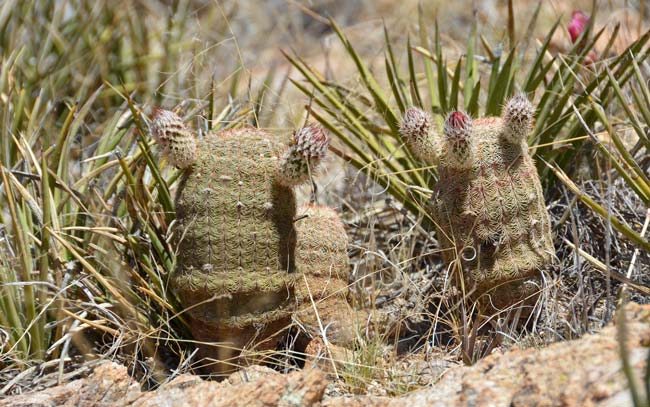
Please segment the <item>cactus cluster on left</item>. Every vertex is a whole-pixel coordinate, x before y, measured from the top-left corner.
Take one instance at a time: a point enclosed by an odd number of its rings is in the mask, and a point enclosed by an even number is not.
[[[171,286],[181,302],[202,356],[215,362],[206,370],[221,374],[234,371],[243,361],[242,349],[251,349],[254,356],[275,348],[281,332],[289,325],[295,308],[295,284],[300,275],[296,270],[296,229],[294,223],[296,216],[296,200],[293,187],[304,182],[326,154],[329,138],[321,127],[309,125],[296,132],[290,145],[284,147],[277,137],[257,128],[246,128],[209,133],[199,140],[183,123],[180,117],[168,110],[156,109],[152,117],[152,131],[169,163],[185,169],[176,196],[177,227],[174,234],[177,251],[177,268],[170,281]]]

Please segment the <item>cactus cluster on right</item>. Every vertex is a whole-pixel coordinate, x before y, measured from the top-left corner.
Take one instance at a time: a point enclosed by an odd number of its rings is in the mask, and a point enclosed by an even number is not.
[[[442,138],[436,135],[427,112],[411,107],[405,114],[401,127],[402,136],[415,156],[430,165],[437,165],[439,178],[435,186],[430,205],[430,215],[435,224],[444,259],[463,275],[457,282],[463,284],[463,291],[490,309],[497,310],[534,300],[540,288],[540,268],[552,261],[554,252],[549,216],[545,206],[541,185],[534,163],[528,151],[527,137],[532,128],[534,108],[524,95],[517,95],[508,101],[501,117],[486,117],[472,120],[467,114],[457,111],[448,115],[445,121]]]

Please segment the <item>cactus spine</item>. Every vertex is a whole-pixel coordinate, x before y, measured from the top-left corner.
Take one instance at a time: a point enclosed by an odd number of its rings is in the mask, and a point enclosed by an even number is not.
[[[539,269],[551,261],[554,252],[548,214],[545,207],[540,181],[525,141],[532,126],[534,108],[523,95],[517,95],[508,102],[501,117],[489,117],[472,120],[463,112],[453,112],[446,119],[440,148],[439,179],[434,188],[431,205],[431,215],[436,225],[445,260],[460,267],[466,292],[470,292],[490,309],[500,309],[532,299],[539,290]],[[420,145],[434,142],[430,132],[429,141],[420,141]],[[415,137],[411,134],[402,134],[406,141]],[[403,129],[412,128],[407,124],[402,124]],[[407,113],[403,121],[410,120]],[[410,148],[419,148],[411,143]]]
[[[296,231],[294,225],[296,203],[293,187],[306,179],[327,150],[328,138],[321,129],[311,126],[308,131],[303,130],[296,133],[292,144],[287,150],[271,135],[262,130],[249,128],[211,133],[198,142],[192,163],[184,161],[187,155],[179,150],[163,145],[162,151],[173,164],[182,161],[187,165],[177,192],[176,205],[178,227],[175,233],[177,249],[177,270],[171,278],[171,286],[184,307],[195,339],[202,342],[219,342],[219,345],[199,345],[201,355],[217,361],[208,370],[214,373],[225,374],[236,369],[239,364],[248,362],[240,353],[242,349],[249,349],[257,353],[275,348],[281,332],[289,325],[295,306],[294,291],[297,278],[295,263]],[[158,112],[152,119],[152,133],[167,136],[158,140],[174,146],[175,137],[186,137],[177,122],[168,120],[170,114]]]

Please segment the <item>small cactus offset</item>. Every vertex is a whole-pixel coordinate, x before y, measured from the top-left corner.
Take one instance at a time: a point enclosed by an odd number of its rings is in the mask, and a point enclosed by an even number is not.
[[[450,114],[445,121],[444,126],[444,139],[441,152],[442,156],[442,165],[459,170],[465,170],[470,169],[473,165],[472,122],[471,118],[464,113],[456,111]]]
[[[349,274],[348,239],[344,226],[337,212],[330,208],[318,205],[307,205],[299,208],[298,212],[300,220],[296,222],[297,235],[296,266],[305,277],[296,282],[296,297],[299,309],[293,318],[312,336],[322,335],[321,327],[325,330],[328,341],[343,346],[351,344],[355,337],[357,325],[354,320],[355,312],[348,304],[348,278]]]
[[[300,184],[307,180],[310,174],[309,166],[316,167],[327,151],[329,140],[323,128],[314,124],[309,124],[295,133],[291,146],[283,153],[280,163],[278,177],[278,181],[286,185],[295,185]]]
[[[431,215],[436,225],[445,260],[460,266],[466,292],[471,293],[490,309],[500,309],[517,304],[528,303],[539,290],[539,270],[552,259],[554,253],[549,216],[546,210],[539,177],[525,142],[533,122],[533,105],[522,95],[517,95],[508,102],[501,117],[488,117],[472,120],[463,112],[452,112],[446,119],[439,152],[439,180],[434,188],[431,205]],[[412,136],[403,134],[406,141]],[[418,146],[408,144],[412,149]],[[430,143],[434,133],[430,133]],[[410,119],[408,113],[404,120]]]
[[[197,148],[197,141],[195,136],[185,125],[182,120],[178,115],[171,111],[159,108],[155,108],[152,117],[152,134],[154,138],[159,144],[163,154],[167,157],[171,165],[181,168],[185,168],[191,165],[196,160]]]
[[[153,132],[163,144],[162,151],[171,163],[182,161],[186,169],[181,179],[176,199],[176,211],[178,226],[175,231],[177,251],[177,270],[171,277],[171,286],[184,307],[194,339],[201,342],[218,342],[219,345],[199,344],[200,356],[214,359],[214,364],[206,369],[212,373],[225,374],[237,369],[240,364],[249,362],[241,352],[244,348],[255,355],[275,348],[282,332],[290,325],[295,306],[294,289],[299,276],[295,266],[296,230],[294,224],[296,216],[296,202],[293,187],[306,180],[326,151],[328,138],[322,129],[311,126],[298,132],[294,145],[285,148],[270,134],[260,129],[248,128],[210,133],[197,143],[193,160],[188,163],[186,152],[171,147],[178,137],[185,139],[189,133],[170,111],[158,111],[153,118]]]
[[[431,117],[428,113],[417,108],[412,107],[406,110],[405,114],[400,126],[400,132],[409,148],[416,158],[427,163],[433,164],[437,162],[439,151],[439,147],[434,135]]]

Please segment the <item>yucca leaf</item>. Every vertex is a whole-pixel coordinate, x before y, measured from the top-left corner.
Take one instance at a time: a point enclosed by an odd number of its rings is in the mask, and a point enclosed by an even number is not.
[[[442,46],[440,41],[439,28],[438,24],[436,19],[435,26],[435,48],[437,72],[438,86],[438,98],[440,106],[442,112],[448,112],[447,97],[447,82],[446,63],[443,56],[442,51]]]
[[[610,83],[613,87],[616,97],[620,105],[626,113],[626,117],[630,120],[632,127],[639,138],[639,140],[647,142],[648,140],[636,116],[629,106],[623,95],[623,91],[609,69],[606,69]],[[645,175],[635,163],[638,173],[645,178]],[[637,100],[637,107],[642,108],[641,100]],[[625,161],[630,161],[629,153],[625,148],[625,152],[628,156]],[[608,132],[611,126],[608,122]],[[648,182],[646,177],[646,183]]]
[[[473,116],[478,116],[479,112],[479,99],[481,87],[481,83],[479,78],[471,94],[471,97],[467,105],[467,113]]]
[[[520,50],[520,55],[519,62],[518,66],[522,66],[524,61],[525,56],[528,50],[530,41],[534,38],[534,32],[537,25],[539,15],[541,10],[542,4],[542,0],[538,0],[534,12],[533,12],[525,34],[521,41],[521,45],[518,47]]]
[[[496,59],[497,57],[488,42],[486,38],[482,35],[479,36],[483,47],[487,55],[489,60],[492,61]]]
[[[513,3],[513,0],[508,0],[508,5],[507,3],[508,8],[507,29],[509,44],[510,50],[514,50],[516,45],[515,22]]]
[[[389,105],[381,89],[376,81],[343,33],[336,23],[330,19],[330,21],[332,28],[346,48],[347,52],[351,56],[357,67],[363,81],[368,90],[372,96],[377,106],[377,111],[383,116],[386,123],[390,126],[394,133],[397,133],[399,128],[399,122],[398,118]]]
[[[590,101],[593,110],[602,122],[615,145],[623,161],[619,163],[617,159],[610,156],[612,164],[614,164],[621,176],[623,176],[630,187],[634,189],[646,205],[650,204],[650,185],[646,176],[631,156],[629,152],[620,139],[603,113],[602,108],[594,102]]]
[[[423,103],[420,95],[419,88],[417,82],[414,62],[412,48],[410,40],[410,35],[407,38],[407,52],[409,72],[409,86],[412,100],[414,105],[421,108],[423,107]]]
[[[458,110],[458,100],[460,84],[460,80],[462,64],[462,57],[460,57],[457,63],[452,80],[450,96],[449,101],[449,110]]]
[[[401,79],[397,64],[394,55],[391,43],[385,23],[383,27],[385,43],[387,48],[387,56],[385,59],[386,71],[393,94],[399,109],[402,114],[405,112],[407,103],[406,94],[403,83]]]
[[[28,238],[24,232],[29,229],[24,227],[24,216],[22,211],[16,204],[16,200],[11,186],[14,182],[10,184],[9,180],[11,176],[4,165],[0,164],[0,170],[3,182],[14,234],[13,240],[18,252],[17,254],[21,262],[17,265],[20,275],[20,281],[24,283],[23,288],[26,325],[28,325],[30,338],[29,343],[29,353],[40,359],[43,357],[42,338],[42,333],[39,328],[39,324],[35,323],[37,314],[36,307],[36,297],[31,282],[32,264],[27,241]],[[21,341],[26,333],[25,331],[21,336]]]
[[[488,99],[486,103],[486,115],[492,115],[496,116],[500,114],[502,106],[506,97],[510,96],[512,79],[514,73],[513,70],[513,64],[515,60],[515,49],[512,49],[509,54],[498,75],[497,80],[498,86],[495,86],[491,94],[488,95]]]
[[[479,80],[479,75],[477,62],[475,60],[477,29],[477,19],[476,10],[473,11],[472,22],[470,33],[467,42],[466,63],[465,68],[464,95],[465,107],[468,112],[472,112],[471,106],[471,102],[475,95],[473,90],[478,89],[477,84]],[[476,109],[476,113],[472,114],[477,114],[479,109]]]
[[[435,83],[432,64],[431,60],[424,58],[424,66],[427,82],[429,92],[430,102],[431,103],[430,107],[432,111],[436,111],[439,107],[440,103],[437,97],[437,94],[435,90]],[[421,46],[431,54],[431,47],[429,38],[424,20],[424,13],[422,8],[422,4],[418,4],[418,20],[420,40]]]
[[[539,50],[537,51],[536,56],[524,81],[523,88],[524,92],[529,93],[534,90],[544,77],[552,65],[553,60],[545,65],[545,69],[541,67],[544,66],[544,58],[547,54],[549,46],[555,32],[561,21],[559,17],[548,32]]]

